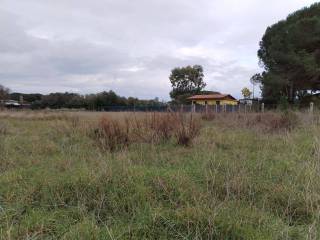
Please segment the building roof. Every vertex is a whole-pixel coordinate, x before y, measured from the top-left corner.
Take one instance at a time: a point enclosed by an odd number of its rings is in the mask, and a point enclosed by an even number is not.
[[[5,106],[19,106],[22,105],[18,102],[14,100],[5,100],[4,102]]]
[[[228,94],[210,94],[206,95],[195,95],[187,99],[192,100],[222,100],[227,99],[236,100],[235,98]]]

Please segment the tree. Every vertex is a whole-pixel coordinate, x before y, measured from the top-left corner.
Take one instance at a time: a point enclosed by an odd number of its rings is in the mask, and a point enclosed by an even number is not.
[[[243,97],[246,99],[250,98],[250,97],[252,93],[246,86],[245,88],[243,88],[241,92],[242,92]]]
[[[42,99],[43,95],[41,94],[28,94],[13,92],[14,93],[10,93],[10,99],[13,100],[19,101],[21,96],[22,96],[24,101],[28,103],[32,103],[36,101],[40,101]]]
[[[2,85],[0,85],[0,108],[3,108],[4,104],[4,100],[6,100],[8,98],[10,90]]]
[[[171,98],[175,100],[175,101],[179,103],[183,103],[186,102],[187,97],[191,96],[191,95],[199,93],[205,88],[206,84],[203,79],[204,75],[202,66],[198,65],[193,65],[195,66],[190,66],[179,68],[175,68],[173,69],[169,78],[173,89],[170,93]]]
[[[260,43],[260,48],[258,52],[258,56],[261,64],[265,69],[261,81],[263,98],[275,101],[279,101],[281,97],[286,97],[292,102],[300,96],[306,91],[315,91],[320,90],[320,50],[319,46],[320,40],[320,3],[317,3],[308,8],[304,8],[288,16],[287,19],[279,22],[270,27],[268,27]]]

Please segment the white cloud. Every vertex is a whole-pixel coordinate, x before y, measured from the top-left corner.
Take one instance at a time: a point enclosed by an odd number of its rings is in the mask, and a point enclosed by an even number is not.
[[[249,84],[249,77],[259,70],[256,55],[258,43],[267,27],[285,17],[291,12],[314,2],[310,0],[269,0],[227,0],[223,1],[213,0],[138,0],[134,1],[124,0],[30,0],[26,1],[16,0],[0,0],[0,27],[1,31],[0,48],[0,82],[15,91],[33,92],[74,91],[82,93],[95,92],[111,89],[122,95],[149,98],[159,97],[167,99],[170,88],[168,77],[171,69],[177,66],[200,64],[204,66],[208,89],[220,91],[239,96],[242,87]]]

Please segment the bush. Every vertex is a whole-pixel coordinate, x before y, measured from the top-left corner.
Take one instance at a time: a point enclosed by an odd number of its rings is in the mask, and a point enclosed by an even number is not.
[[[181,114],[180,114],[176,122],[178,126],[175,129],[175,134],[177,142],[180,145],[186,146],[190,146],[192,142],[193,139],[199,134],[201,126],[200,127],[199,121],[197,121],[193,118],[193,114],[188,118],[187,118]]]
[[[191,145],[193,139],[199,134],[201,126],[199,122],[191,115],[187,115],[180,113],[151,113],[153,114],[148,114],[141,118],[137,118],[133,116],[128,117],[124,122],[117,120],[112,120],[105,117],[101,119],[97,127],[94,128],[91,134],[101,147],[106,150],[114,151],[122,149],[133,143],[155,143],[168,142],[174,139],[178,145],[189,146]]]
[[[97,128],[95,129],[94,130],[94,136],[96,140],[97,140],[100,146],[104,149],[112,151],[118,150],[128,146],[130,142],[129,131],[129,127],[128,123],[121,125],[119,121],[109,119],[105,117],[103,117],[100,121]]]
[[[140,141],[156,143],[169,140],[172,138],[174,129],[174,120],[172,114],[160,113],[154,113],[150,114],[146,114],[141,120],[136,118],[128,120],[128,121],[132,122],[131,131],[132,129],[133,134],[137,139],[135,140]]]

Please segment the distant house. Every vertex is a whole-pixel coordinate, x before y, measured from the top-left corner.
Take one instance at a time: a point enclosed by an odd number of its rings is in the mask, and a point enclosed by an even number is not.
[[[252,105],[259,104],[260,100],[261,102],[262,100],[257,98],[253,99],[249,98],[250,99],[239,99],[239,103],[243,105]]]
[[[228,94],[214,93],[216,94],[200,95],[196,95],[189,98],[188,99],[192,101],[192,104],[205,105],[237,105],[238,103],[238,101],[232,96]]]
[[[3,102],[5,107],[8,108],[20,108],[21,106],[22,105],[18,102],[14,100],[6,100],[4,101]]]

